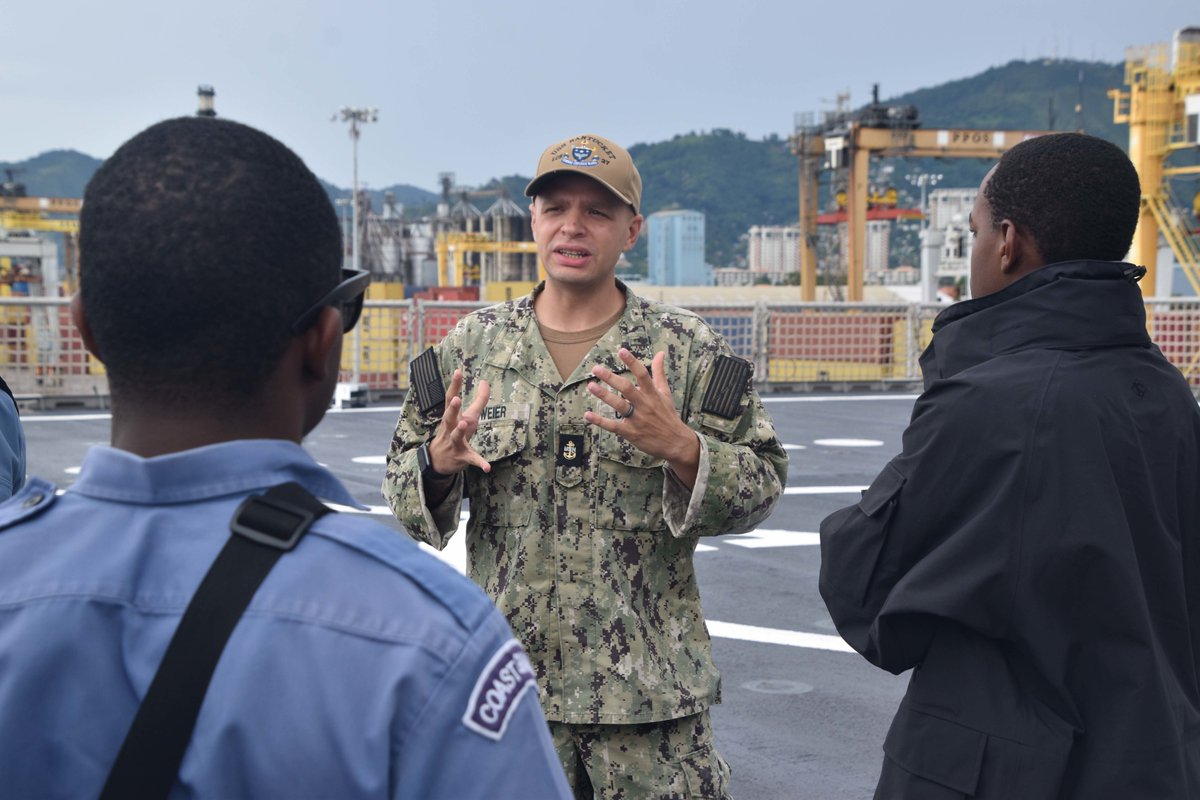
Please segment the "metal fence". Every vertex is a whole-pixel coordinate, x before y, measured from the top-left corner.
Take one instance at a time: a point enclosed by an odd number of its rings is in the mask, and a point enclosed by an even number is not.
[[[772,304],[699,304],[690,307],[720,333],[737,354],[753,362],[760,390],[880,389],[915,388],[921,380],[918,357],[930,340],[932,321],[944,305],[878,305],[834,303]],[[23,404],[49,407],[102,401],[109,394],[102,364],[87,354],[68,316],[68,300],[52,298],[0,298],[0,372]],[[347,339],[342,362],[342,381],[364,384],[374,398],[397,396],[407,389],[408,363],[426,347],[440,341],[464,314],[487,304],[474,302],[394,300],[367,302],[360,324]],[[1200,299],[1147,300],[1148,327],[1154,340],[1200,396]]]

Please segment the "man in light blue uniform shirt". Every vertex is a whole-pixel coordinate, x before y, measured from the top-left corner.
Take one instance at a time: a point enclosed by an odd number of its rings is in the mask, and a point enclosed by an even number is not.
[[[96,798],[184,610],[230,533],[229,521],[244,498],[290,480],[334,504],[358,505],[344,487],[298,444],[325,414],[337,379],[343,335],[358,319],[366,279],[340,269],[342,250],[337,218],[318,181],[289,149],[259,131],[221,119],[187,118],[158,123],[127,142],[100,168],[87,189],[81,220],[81,292],[71,309],[89,350],[106,363],[113,400],[112,446],[92,449],[75,484],[62,495],[37,477],[0,509],[0,793],[9,798]],[[241,616],[216,667],[170,796],[180,798],[547,798],[570,797],[543,718],[528,660],[503,619],[477,587],[391,529],[350,513],[321,516],[293,551],[283,554]]]
[[[0,377],[0,499],[8,498],[15,493],[24,485],[26,466],[26,446],[24,433],[15,399],[6,383]]]

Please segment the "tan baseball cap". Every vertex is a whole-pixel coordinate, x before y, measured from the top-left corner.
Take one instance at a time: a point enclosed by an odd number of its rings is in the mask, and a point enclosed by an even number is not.
[[[583,174],[599,182],[639,213],[642,188],[641,177],[629,154],[625,149],[605,138],[590,133],[572,137],[547,148],[540,158],[536,174],[524,191],[526,196],[533,197],[537,194],[538,187],[552,175],[568,172]]]

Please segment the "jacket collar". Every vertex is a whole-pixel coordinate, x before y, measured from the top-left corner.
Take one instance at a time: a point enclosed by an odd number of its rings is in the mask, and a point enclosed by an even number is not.
[[[933,339],[920,360],[927,387],[932,379],[948,377],[999,355],[1037,348],[1080,349],[1121,346],[1146,346],[1151,342],[1146,329],[1144,300],[1136,282],[1146,270],[1123,262],[1073,261],[1047,265],[996,293],[952,306],[938,315],[933,324]]]

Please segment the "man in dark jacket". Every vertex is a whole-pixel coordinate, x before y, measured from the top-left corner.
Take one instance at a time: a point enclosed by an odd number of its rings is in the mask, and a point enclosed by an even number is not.
[[[822,524],[821,592],[842,636],[871,663],[895,673],[913,668],[910,685],[886,739],[877,798],[1138,798],[1200,799],[1200,411],[1184,379],[1149,339],[1138,280],[1145,270],[1122,262],[1137,222],[1140,192],[1135,170],[1119,147],[1081,134],[1055,134],[1026,141],[1005,154],[984,180],[971,216],[973,300],[947,308],[935,321],[933,341],[921,358],[925,386],[903,438],[903,451],[884,468],[857,504],[832,514]]]

